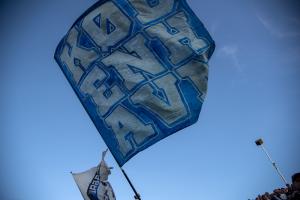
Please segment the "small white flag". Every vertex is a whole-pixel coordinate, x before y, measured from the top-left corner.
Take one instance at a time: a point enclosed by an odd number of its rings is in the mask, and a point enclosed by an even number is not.
[[[111,186],[109,182],[108,181],[108,177],[111,173],[110,169],[113,169],[110,167],[108,167],[104,159],[104,158],[106,154],[107,150],[102,153],[102,158],[101,162],[97,167],[91,168],[91,169],[81,173],[72,173],[72,175],[75,181],[78,186],[81,193],[84,199],[85,200],[116,200],[115,195]]]

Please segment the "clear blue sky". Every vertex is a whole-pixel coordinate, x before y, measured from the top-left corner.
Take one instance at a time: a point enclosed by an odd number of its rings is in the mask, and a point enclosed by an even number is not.
[[[259,136],[264,138],[268,149],[289,181],[293,173],[300,171],[300,125],[299,121],[300,115],[300,18],[298,13],[300,5],[297,1],[257,0],[248,1],[232,0],[188,0],[194,11],[206,26],[216,43],[217,47],[210,63],[209,86],[207,98],[197,124],[177,133],[142,152],[127,163],[124,167],[144,200],[221,199],[239,200],[253,198],[258,194],[283,185],[263,153],[253,143]],[[79,15],[95,2],[94,0],[44,0],[10,1],[1,1],[0,8],[1,41],[0,56],[1,60],[0,83],[1,98],[0,103],[0,178],[0,200],[82,200],[81,195],[69,172],[81,172],[98,164],[102,152],[106,147],[97,131],[53,58],[55,47]],[[115,167],[110,178],[118,200],[132,200],[134,195],[110,154],[106,162]]]

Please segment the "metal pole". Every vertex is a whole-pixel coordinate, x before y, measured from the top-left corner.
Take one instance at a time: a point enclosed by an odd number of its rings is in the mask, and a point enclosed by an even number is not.
[[[135,188],[129,178],[126,173],[123,169],[123,168],[120,167],[121,170],[126,179],[134,192],[136,197],[137,197],[138,200],[141,200],[140,196],[137,192]]]
[[[124,170],[117,161],[117,160],[112,153],[111,154],[117,163],[122,172],[126,179],[133,191],[138,200],[142,200],[140,196],[137,192],[135,188],[129,178]],[[108,149],[110,152],[112,151],[108,148]]]
[[[262,143],[261,145],[260,145],[270,161],[277,172],[285,184],[286,185],[288,185],[288,183],[283,175],[279,169],[276,164],[271,158],[268,152]]]

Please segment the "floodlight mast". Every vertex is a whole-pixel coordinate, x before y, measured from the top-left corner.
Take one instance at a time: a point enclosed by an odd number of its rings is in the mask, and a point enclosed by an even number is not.
[[[255,142],[257,146],[261,147],[264,152],[267,156],[269,160],[277,172],[281,179],[282,179],[286,186],[289,185],[285,178],[279,169],[276,164],[272,159],[270,155],[266,149],[264,145],[264,143],[262,139],[261,138],[255,141]]]

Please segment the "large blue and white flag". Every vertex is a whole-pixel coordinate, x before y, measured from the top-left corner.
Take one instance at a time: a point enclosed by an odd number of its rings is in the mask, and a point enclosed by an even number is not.
[[[102,137],[120,166],[121,166],[136,154],[162,139],[196,122],[198,118],[207,90],[208,72],[208,61],[214,50],[214,42],[201,22],[189,7],[186,0],[100,0],[83,14],[74,24],[59,44],[55,53],[55,58]]]

